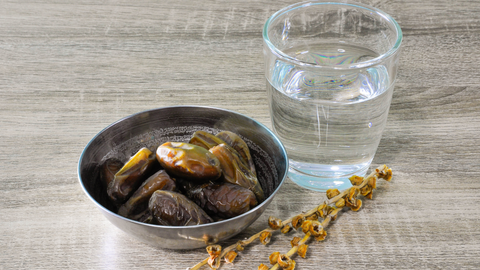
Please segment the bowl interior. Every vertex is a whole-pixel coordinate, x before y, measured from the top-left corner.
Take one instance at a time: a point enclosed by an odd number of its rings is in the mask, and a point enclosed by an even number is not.
[[[99,166],[107,159],[113,157],[126,161],[142,147],[146,147],[153,151],[161,144],[168,141],[188,142],[194,132],[200,130],[206,131],[214,134],[226,130],[237,133],[248,145],[257,170],[257,176],[267,198],[264,203],[242,215],[247,215],[251,212],[262,212],[271,199],[283,182],[286,176],[288,165],[288,161],[285,150],[280,142],[273,133],[264,126],[250,118],[240,114],[225,110],[206,107],[185,106],[163,108],[142,112],[125,118],[107,127],[96,136],[92,140],[86,147],[79,161],[79,179],[86,193],[99,207],[120,219],[125,219],[116,214],[99,179]],[[149,230],[153,227],[164,228],[169,226],[149,225]],[[209,226],[200,225],[188,227],[196,227],[200,229]],[[233,221],[242,217],[236,217],[225,221]],[[147,225],[130,220],[140,226]]]

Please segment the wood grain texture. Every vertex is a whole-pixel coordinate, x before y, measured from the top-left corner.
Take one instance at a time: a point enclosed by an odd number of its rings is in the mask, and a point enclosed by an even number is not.
[[[206,257],[205,250],[172,251],[152,248],[131,238],[108,222],[83,193],[77,180],[76,167],[81,152],[91,138],[110,123],[133,113],[162,106],[190,104],[226,108],[248,115],[270,126],[263,71],[261,29],[267,17],[277,10],[296,1],[224,1],[202,0],[194,2],[184,0],[148,1],[0,1],[0,233],[0,269],[185,269]],[[298,260],[297,269],[480,269],[480,138],[480,74],[477,69],[480,58],[480,6],[477,1],[417,0],[372,0],[364,2],[385,10],[399,22],[404,32],[401,62],[387,126],[372,167],[385,162],[394,169],[394,180],[389,183],[380,183],[373,201],[367,201],[360,212],[345,211],[329,228],[327,241],[320,243],[311,243],[307,258]],[[224,244],[230,244],[264,228],[269,215],[286,218],[323,201],[324,195],[302,189],[288,180],[262,217],[244,232]],[[287,237],[276,235],[270,246],[252,245],[240,254],[235,263],[224,269],[256,269],[260,263],[267,263],[270,252],[287,250],[293,234]]]

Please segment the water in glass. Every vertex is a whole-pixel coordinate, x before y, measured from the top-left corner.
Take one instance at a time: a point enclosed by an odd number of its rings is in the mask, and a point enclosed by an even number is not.
[[[351,186],[348,178],[352,175],[364,175],[374,156],[386,122],[394,85],[389,79],[387,70],[383,65],[371,66],[361,71],[349,72],[345,69],[337,70],[331,68],[324,72],[318,70],[310,71],[308,67],[297,68],[298,66],[280,60],[276,60],[271,77],[267,79],[267,93],[271,110],[272,124],[274,131],[285,145],[290,161],[289,177],[299,185],[316,190],[325,190],[329,188],[337,188],[341,189]],[[369,49],[344,43],[330,43],[295,47],[284,51],[287,55],[302,62],[314,65],[329,66],[343,65],[367,61],[380,55]],[[330,181],[319,181],[320,177]]]

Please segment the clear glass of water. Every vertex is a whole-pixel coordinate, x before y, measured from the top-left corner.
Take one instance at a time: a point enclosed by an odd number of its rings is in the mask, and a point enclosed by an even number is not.
[[[324,191],[330,188],[344,189],[352,185],[348,179],[353,175],[364,176],[372,162],[386,124],[397,72],[402,34],[400,27],[392,17],[378,9],[359,3],[348,1],[331,2],[323,1],[310,1],[291,5],[273,14],[266,22],[263,31],[266,83],[273,129],[286,147],[290,163],[289,178],[300,186],[315,190]]]

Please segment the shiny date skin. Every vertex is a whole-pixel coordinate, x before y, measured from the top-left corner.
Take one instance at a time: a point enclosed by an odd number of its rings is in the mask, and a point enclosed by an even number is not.
[[[154,167],[156,167],[158,163],[156,160],[155,155],[148,148],[142,148],[132,157],[125,164],[115,175],[113,180],[108,184],[107,193],[110,199],[116,204],[122,204],[130,197],[149,175]]]
[[[226,142],[223,141],[223,140],[210,133],[203,131],[196,131],[192,136],[192,137],[188,143],[193,144],[204,148],[208,150],[213,147]]]
[[[256,196],[252,191],[241,186],[224,182],[220,182],[216,183],[212,182],[200,185],[196,185],[184,180],[179,180],[178,182],[185,195],[207,212],[211,217],[231,218],[247,212],[258,204],[257,203]]]
[[[167,190],[172,191],[176,190],[176,185],[175,180],[170,177],[164,170],[160,170],[154,174],[147,179],[120,208],[118,214],[131,219],[137,220],[141,220],[143,217],[148,216],[148,203],[151,196],[156,190]]]
[[[213,222],[213,220],[206,212],[193,202],[183,195],[177,192],[161,190],[158,190],[154,192],[149,201],[149,209],[153,219],[153,223],[168,226],[190,226],[204,224]]]
[[[236,150],[246,163],[250,169],[251,173],[255,176],[256,176],[256,169],[252,158],[248,146],[244,140],[242,139],[236,134],[232,132],[228,131],[222,131],[215,135],[219,138],[234,149]]]
[[[100,168],[100,178],[105,189],[109,186],[110,182],[114,181],[115,175],[124,165],[119,159],[115,158],[109,158],[103,162]]]
[[[263,190],[257,178],[250,170],[248,166],[244,163],[242,159],[236,151],[230,146],[225,144],[221,144],[210,149],[209,151],[215,155],[220,162],[223,175],[225,181],[234,184],[241,186],[250,190],[256,195],[258,202],[262,202],[265,198]]]
[[[193,144],[177,142],[167,142],[158,147],[156,153],[157,159],[165,170],[172,176],[188,179],[193,181],[202,182],[218,179],[221,175],[222,171],[221,172],[220,162],[217,157],[204,148]]]
[[[215,135],[204,131],[196,131],[192,136],[189,143],[197,145],[202,147],[208,150],[218,145],[222,144],[226,144],[230,146],[237,151],[242,158],[242,161],[249,167],[252,174],[256,176],[256,170],[248,146],[245,141],[236,134],[232,132],[228,131],[224,131],[220,132]]]

